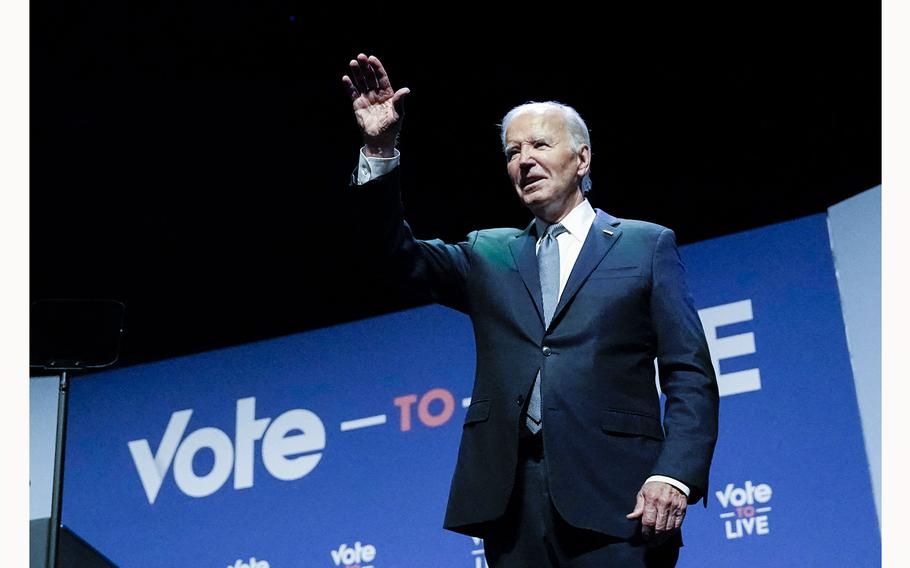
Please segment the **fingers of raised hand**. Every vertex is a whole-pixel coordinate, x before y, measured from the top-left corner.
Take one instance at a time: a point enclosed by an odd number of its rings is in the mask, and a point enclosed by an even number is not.
[[[367,58],[376,79],[377,89],[382,90],[391,89],[391,85],[386,72],[382,64],[378,58],[372,55]]]
[[[392,93],[391,85],[387,74],[379,59],[374,56],[367,56],[361,52],[355,59],[350,60],[349,65],[350,73],[342,78],[352,100],[362,96],[374,102],[377,98],[381,101],[386,99],[387,95],[394,95],[396,99],[408,92]]]
[[[357,55],[357,59],[353,59],[347,64],[351,71],[348,80],[343,80],[347,86],[350,81],[349,90],[352,85],[358,95],[369,96],[370,93],[375,93],[384,89],[389,88],[389,80],[378,58],[372,56],[368,57],[362,53]]]
[[[343,75],[342,80],[348,93],[352,100],[356,100],[360,95],[360,94],[357,88],[354,84],[352,80],[348,75]]]
[[[363,83],[367,91],[376,91],[379,89],[375,69],[367,56],[361,53],[357,57],[358,66],[363,79]]]
[[[357,92],[358,96],[367,92],[367,89],[360,65],[356,59],[352,59],[349,63],[350,75],[350,80],[352,83],[353,87]]]

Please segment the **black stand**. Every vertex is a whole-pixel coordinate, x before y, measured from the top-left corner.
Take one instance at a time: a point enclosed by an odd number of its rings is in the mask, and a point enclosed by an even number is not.
[[[66,550],[89,550],[108,563],[97,566],[113,566],[92,548],[61,525],[69,392],[72,371],[103,368],[114,364],[119,356],[125,306],[119,302],[107,300],[44,300],[32,304],[31,323],[33,333],[31,366],[60,373],[58,397],[55,452],[51,508],[46,540],[46,568],[80,565],[63,559],[61,544],[61,532],[73,536],[66,542],[78,542],[85,546],[68,546]]]
[[[62,506],[62,494],[66,437],[66,429],[68,408],[69,384],[66,370],[61,372],[58,394],[58,406],[52,500],[50,523],[50,528],[48,532],[48,567],[53,568],[57,566],[58,551],[60,540],[59,535]]]

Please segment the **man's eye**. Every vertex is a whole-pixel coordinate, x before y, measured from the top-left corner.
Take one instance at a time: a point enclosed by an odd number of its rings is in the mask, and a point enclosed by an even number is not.
[[[535,148],[549,147],[549,144],[545,142],[541,141],[539,141],[535,143]]]
[[[514,159],[518,154],[517,152],[513,151],[509,151],[507,154],[507,160],[510,161]]]

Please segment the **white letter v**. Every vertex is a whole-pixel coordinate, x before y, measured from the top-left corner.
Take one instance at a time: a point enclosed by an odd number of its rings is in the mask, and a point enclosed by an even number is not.
[[[149,444],[147,439],[136,440],[128,442],[128,446],[148,499],[149,503],[153,504],[179,445],[189,421],[193,410],[189,409],[174,412],[169,421],[157,452],[153,458]]]

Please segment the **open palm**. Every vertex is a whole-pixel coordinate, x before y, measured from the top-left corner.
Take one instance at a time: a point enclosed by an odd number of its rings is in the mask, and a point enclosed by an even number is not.
[[[343,76],[342,80],[347,88],[358,125],[361,130],[365,143],[369,146],[392,148],[401,126],[402,117],[399,101],[411,91],[407,87],[396,91],[392,88],[387,73],[377,57],[360,54],[349,63],[351,74]]]

